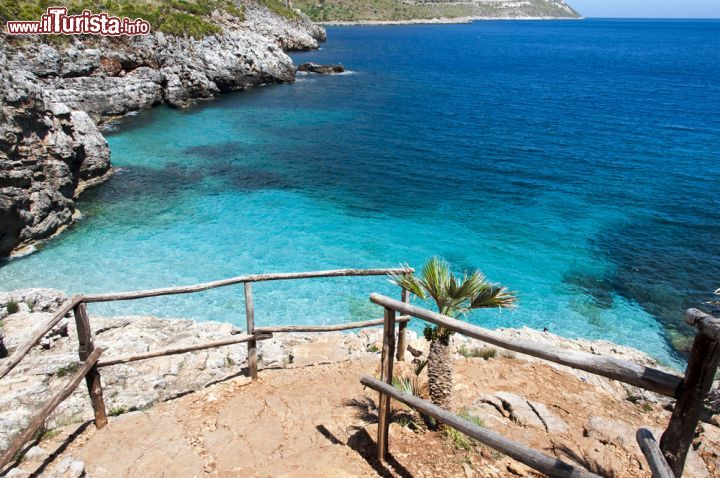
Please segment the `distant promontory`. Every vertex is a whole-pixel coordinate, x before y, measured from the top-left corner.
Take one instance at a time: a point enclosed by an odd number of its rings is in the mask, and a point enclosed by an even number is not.
[[[314,21],[329,24],[378,23],[455,23],[481,19],[574,19],[581,18],[580,14],[564,1],[559,0],[388,0],[294,0],[293,4]]]

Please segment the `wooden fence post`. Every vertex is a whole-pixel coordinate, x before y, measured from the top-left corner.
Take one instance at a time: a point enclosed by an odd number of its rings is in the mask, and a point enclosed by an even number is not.
[[[684,468],[686,457],[693,440],[698,422],[704,406],[703,402],[711,388],[716,370],[720,361],[720,342],[715,339],[713,329],[717,330],[720,321],[711,317],[700,319],[690,313],[692,309],[686,315],[686,320],[692,325],[696,325],[701,330],[695,337],[684,379],[681,385],[679,393],[669,424],[660,441],[660,447],[667,461],[676,477],[680,477]],[[702,325],[695,320],[703,320]]]
[[[674,478],[674,473],[669,466],[654,436],[650,430],[646,428],[639,428],[636,433],[636,439],[639,446],[648,463],[652,474],[652,478]]]
[[[396,356],[397,361],[405,361],[405,352],[407,347],[406,342],[406,331],[409,321],[404,321],[399,323]],[[410,298],[410,294],[408,290],[402,288],[402,302],[409,303]]]
[[[395,343],[395,325],[396,311],[385,307],[384,314],[383,345],[382,351],[381,376],[381,380],[388,384],[392,385],[393,375],[393,363]],[[391,408],[390,404],[391,400],[390,396],[380,392],[379,397],[378,426],[378,437],[377,441],[378,449],[378,459],[383,462],[388,452],[388,440]]]
[[[248,335],[254,335],[255,331],[254,320],[254,309],[252,291],[252,282],[244,282],[245,304],[246,310],[247,332]],[[256,339],[247,342],[248,352],[247,350],[248,367],[250,376],[253,380],[257,379],[258,374],[257,343]]]
[[[108,421],[103,396],[103,391],[101,382],[101,378],[96,362],[85,376],[87,386],[95,417],[95,424],[98,429],[104,428]],[[75,306],[73,310],[75,318],[77,332],[79,344],[79,357],[82,362],[86,361],[95,348],[86,304],[81,302]]]

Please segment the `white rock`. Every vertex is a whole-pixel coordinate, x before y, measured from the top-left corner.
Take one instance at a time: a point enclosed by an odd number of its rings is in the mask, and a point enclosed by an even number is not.
[[[509,411],[511,419],[524,426],[541,429],[545,430],[545,426],[538,416],[525,399],[509,392],[498,392],[494,395],[501,400],[505,409]]]
[[[39,446],[34,446],[25,453],[24,458],[31,460],[43,459],[49,455],[46,450]]]

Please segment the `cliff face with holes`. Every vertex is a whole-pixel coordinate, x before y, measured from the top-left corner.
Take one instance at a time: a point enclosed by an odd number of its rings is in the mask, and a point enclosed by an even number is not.
[[[125,114],[162,103],[183,107],[200,98],[209,98],[221,92],[278,82],[292,82],[295,77],[295,68],[285,51],[316,48],[325,38],[325,31],[300,14],[289,17],[273,13],[264,6],[250,2],[245,6],[243,22],[221,12],[212,13],[212,22],[222,28],[222,32],[199,39],[177,37],[159,32],[139,37],[100,38],[96,37],[68,37],[64,42],[46,43],[32,37],[3,37],[0,41],[0,256],[21,252],[38,241],[48,238],[71,224],[77,216],[75,200],[84,189],[103,181],[111,174],[110,152],[98,126]]]

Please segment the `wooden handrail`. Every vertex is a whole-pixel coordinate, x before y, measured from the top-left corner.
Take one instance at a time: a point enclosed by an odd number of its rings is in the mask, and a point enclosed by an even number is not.
[[[662,453],[660,447],[651,431],[646,428],[641,428],[637,430],[636,439],[639,446],[648,463],[652,474],[652,478],[675,478],[674,474]]]
[[[610,357],[605,357],[545,344],[541,344],[515,339],[509,339],[499,334],[486,329],[378,294],[371,294],[370,299],[374,303],[401,313],[415,317],[479,340],[510,350],[589,372],[626,383],[670,397],[676,397],[683,379],[679,376],[648,367]]]
[[[130,300],[160,296],[193,293],[231,285],[249,282],[258,282],[315,278],[373,276],[413,272],[414,269],[396,268],[388,269],[348,269],[317,271],[296,273],[277,273],[248,275],[192,285],[116,293],[86,295],[82,297],[84,302],[100,302]]]
[[[315,278],[387,275],[397,273],[411,273],[415,270],[411,268],[385,268],[383,269],[347,269],[316,271],[296,273],[279,273],[248,275],[194,285],[108,294],[75,295],[63,304],[53,317],[35,332],[32,337],[8,358],[2,361],[0,368],[0,380],[4,377],[19,364],[28,352],[66,315],[78,305],[84,303],[129,300],[158,296],[193,293],[240,283]]]
[[[98,363],[98,367],[103,367],[126,363],[158,357],[185,353],[193,351],[220,347],[234,344],[247,342],[251,340],[264,340],[272,338],[272,334],[257,334],[253,335],[238,335],[228,339],[192,344],[185,346],[164,349],[114,358],[107,359]]]
[[[403,392],[388,384],[366,375],[361,377],[360,382],[364,385],[386,396],[391,397],[441,422],[454,428],[488,446],[507,455],[520,462],[551,477],[562,478],[600,478],[599,476],[579,467],[567,463],[522,444],[515,442],[496,433],[485,429],[416,396]]]
[[[384,324],[384,319],[373,319],[375,320],[353,322],[333,325],[309,326],[302,325],[296,326],[277,326],[255,327],[255,333],[301,333],[328,332],[339,331],[370,327],[376,326]],[[397,318],[397,323],[406,323],[410,321],[410,317],[402,316]]]
[[[15,456],[22,448],[35,434],[40,428],[48,417],[63,400],[70,396],[87,374],[97,362],[103,351],[103,348],[95,348],[85,361],[82,364],[81,368],[74,373],[66,386],[49,402],[38,412],[28,426],[13,440],[8,449],[4,452],[0,458],[0,472],[8,464],[12,461]]]
[[[292,273],[260,274],[243,276],[186,286],[117,293],[74,296],[63,304],[50,320],[37,329],[28,341],[19,348],[10,358],[3,362],[0,371],[0,379],[6,376],[48,332],[72,310],[75,315],[82,367],[63,390],[41,409],[28,427],[16,439],[0,458],[0,470],[11,461],[16,454],[40,427],[55,408],[73,392],[82,379],[86,379],[91,400],[95,413],[97,427],[102,428],[107,422],[98,368],[157,357],[217,347],[244,342],[248,342],[248,364],[252,378],[257,377],[256,341],[272,338],[272,333],[263,333],[261,329],[255,329],[252,296],[252,282],[318,278],[383,275],[414,272],[412,268],[395,268],[391,269],[347,269]],[[85,303],[128,300],[168,295],[194,293],[244,282],[245,291],[248,334],[221,340],[159,350],[126,356],[98,362],[103,349],[95,347]],[[366,321],[332,326],[305,326],[274,327],[279,331],[295,332],[300,331],[343,330],[381,324],[383,321]],[[401,323],[406,324],[409,318],[405,318]]]
[[[82,297],[75,296],[70,299],[61,305],[60,309],[54,314],[52,318],[35,331],[31,338],[2,363],[2,368],[0,368],[0,379],[4,377],[16,366],[31,349],[34,346],[77,305],[82,302]]]

